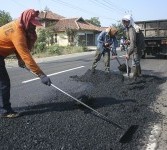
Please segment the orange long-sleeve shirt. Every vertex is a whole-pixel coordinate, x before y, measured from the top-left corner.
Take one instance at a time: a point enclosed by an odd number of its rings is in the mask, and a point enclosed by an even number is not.
[[[26,66],[33,72],[38,75],[43,74],[42,70],[41,70],[32,57],[28,48],[26,40],[26,36],[25,32],[20,26],[19,20],[15,20],[1,27],[0,28],[0,56],[4,56],[5,57],[9,55],[14,53],[18,53],[18,54],[25,63]]]

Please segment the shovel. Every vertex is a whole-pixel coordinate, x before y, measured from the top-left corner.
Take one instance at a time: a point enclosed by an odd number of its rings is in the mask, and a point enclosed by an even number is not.
[[[118,128],[126,131],[120,139],[119,142],[123,144],[124,143],[129,143],[132,139],[133,136],[137,130],[139,126],[137,125],[131,125],[127,130],[123,128],[123,127],[118,124],[114,122],[104,115],[94,109],[81,101],[78,99],[72,96],[59,88],[53,84],[51,84],[51,86],[64,94],[76,101],[90,110],[91,110],[99,116],[100,116],[106,121],[110,123],[114,126]],[[27,70],[36,76],[37,76],[36,74],[31,71],[31,70],[26,67],[24,68]]]
[[[122,63],[124,64],[121,64],[118,58],[119,57],[115,57],[117,61],[119,64],[119,65],[118,69],[122,72],[126,72],[127,71],[126,66],[126,64]]]
[[[129,74],[130,70],[130,68],[128,64],[128,60],[126,58],[126,74],[123,74],[124,77],[126,77],[130,78]]]

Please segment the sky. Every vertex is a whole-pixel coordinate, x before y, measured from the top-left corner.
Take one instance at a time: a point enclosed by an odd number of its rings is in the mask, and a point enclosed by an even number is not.
[[[156,20],[163,19],[167,19],[167,0],[0,0],[3,1],[0,6],[0,11],[4,10],[4,11],[9,13],[13,19],[14,19],[18,18],[23,11],[27,9],[44,10],[46,7],[51,11],[67,18],[81,17],[85,19],[90,19],[93,17],[98,17],[101,24],[101,26],[107,27],[108,26],[119,23],[122,17],[127,14],[131,14],[133,18],[135,21]]]

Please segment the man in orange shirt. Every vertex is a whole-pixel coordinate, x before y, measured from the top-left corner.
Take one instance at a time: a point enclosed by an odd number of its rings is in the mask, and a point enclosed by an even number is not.
[[[51,85],[51,81],[49,77],[46,76],[36,63],[32,57],[31,53],[30,52],[32,49],[37,38],[36,31],[36,26],[42,26],[42,24],[40,23],[38,18],[39,12],[32,9],[28,9],[22,13],[20,18],[9,23],[1,27],[0,28],[0,103],[2,103],[2,107],[6,112],[2,114],[1,113],[1,117],[12,118],[17,117],[20,115],[12,109],[10,101],[10,79],[5,66],[5,62],[4,59],[9,55],[15,53],[17,57],[19,66],[24,68],[25,67],[29,68],[33,73],[37,74],[43,84],[45,84],[49,86]]]

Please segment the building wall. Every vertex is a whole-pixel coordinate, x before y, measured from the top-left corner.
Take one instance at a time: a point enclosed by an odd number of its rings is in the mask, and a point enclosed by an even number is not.
[[[92,31],[85,31],[81,32],[78,32],[78,35],[79,39],[78,37],[79,42],[78,40],[79,43],[77,44],[85,44],[87,46],[95,46],[96,41],[95,37],[95,33]]]
[[[97,43],[97,38],[98,34],[96,32],[96,34],[92,31],[85,31],[81,32],[81,31],[77,33],[78,39],[73,40],[76,42],[76,45],[80,45],[79,41],[75,41],[78,40],[84,41],[85,45],[88,46],[95,46]],[[57,33],[57,44],[61,46],[65,46],[69,45],[68,38],[68,37],[65,32],[59,32],[61,33]]]
[[[57,44],[60,46],[67,46],[69,44],[68,41],[68,37],[65,32],[61,32],[63,33],[57,33]]]

